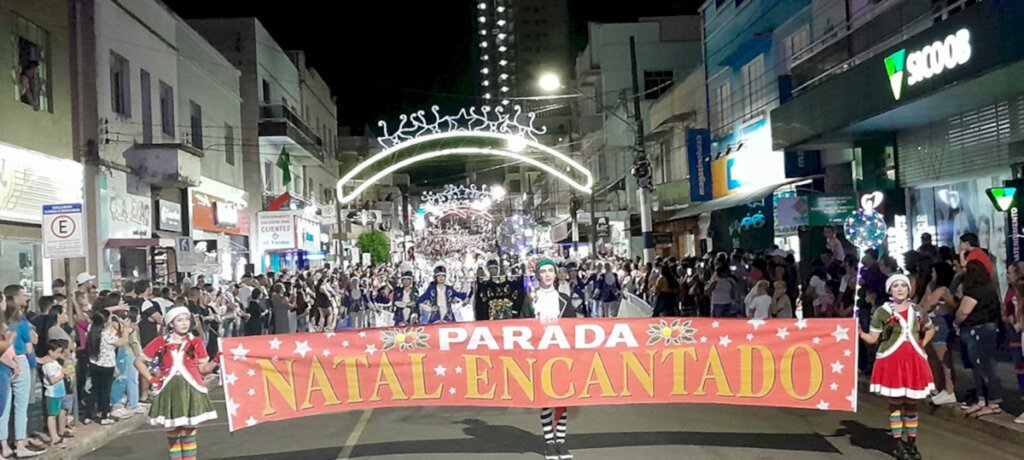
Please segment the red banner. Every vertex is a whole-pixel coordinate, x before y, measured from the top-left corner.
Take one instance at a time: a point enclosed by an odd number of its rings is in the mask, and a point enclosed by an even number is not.
[[[536,320],[514,320],[299,334],[222,339],[222,371],[232,431],[260,423],[348,410],[383,407],[450,406],[546,407],[646,403],[711,403],[850,411],[856,410],[856,322],[851,319],[773,320],[765,321],[701,318],[642,318],[613,320],[569,319],[546,325]]]

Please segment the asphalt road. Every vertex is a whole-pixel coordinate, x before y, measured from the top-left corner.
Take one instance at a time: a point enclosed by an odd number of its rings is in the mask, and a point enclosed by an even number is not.
[[[701,459],[886,459],[891,442],[883,428],[888,415],[881,406],[863,403],[857,414],[832,412],[711,405],[647,405],[592,407],[571,410],[568,444],[578,460],[639,458],[660,459],[678,458]],[[540,459],[541,440],[538,414],[536,410],[415,407],[351,412],[265,424],[229,435],[225,419],[204,423],[199,430],[199,458],[264,459],[326,459],[345,458],[401,460],[422,459]],[[924,414],[919,445],[924,458],[991,459],[1024,459],[1024,447],[989,438],[976,431]],[[165,435],[161,429],[145,426],[94,451],[86,459],[167,459]],[[224,415],[223,393],[219,388],[211,391],[220,412]]]

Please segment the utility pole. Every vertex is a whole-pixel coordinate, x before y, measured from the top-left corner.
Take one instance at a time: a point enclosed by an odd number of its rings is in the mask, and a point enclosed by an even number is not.
[[[634,160],[632,172],[637,181],[638,187],[638,198],[641,216],[641,224],[643,239],[643,254],[645,263],[653,262],[655,252],[653,234],[652,211],[649,194],[653,191],[650,163],[646,155],[645,148],[644,127],[641,109],[641,99],[642,95],[639,87],[635,37],[630,35],[630,51],[635,127],[635,135]]]

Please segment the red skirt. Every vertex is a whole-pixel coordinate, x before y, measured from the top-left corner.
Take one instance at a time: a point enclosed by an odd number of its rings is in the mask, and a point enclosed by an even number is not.
[[[918,353],[911,343],[905,341],[892,354],[876,360],[870,381],[870,392],[886,397],[897,398],[924,399],[929,397],[935,388],[932,372],[928,361]]]

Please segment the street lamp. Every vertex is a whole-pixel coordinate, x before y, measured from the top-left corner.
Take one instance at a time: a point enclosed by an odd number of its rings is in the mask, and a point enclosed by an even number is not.
[[[644,237],[644,261],[649,262],[653,260],[654,254],[652,235],[652,212],[648,193],[652,191],[650,183],[650,166],[645,154],[644,143],[643,122],[640,111],[635,52],[635,43],[634,38],[630,36],[630,46],[633,82],[634,121],[630,121],[621,116],[614,110],[604,110],[603,112],[611,115],[621,121],[633,131],[635,144],[634,163],[632,172],[638,183],[641,218],[641,225]],[[565,89],[557,75],[549,72],[542,75],[538,81],[538,85],[541,90],[548,93],[561,89]],[[595,197],[596,191],[592,190],[590,198],[591,228],[591,253],[596,255],[596,230]],[[576,88],[571,88],[579,96],[583,96],[598,105],[602,104],[596,98],[580,91]],[[570,103],[570,110],[574,107]]]

